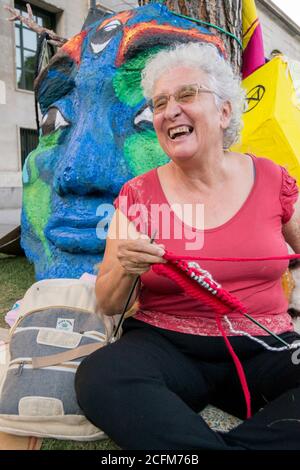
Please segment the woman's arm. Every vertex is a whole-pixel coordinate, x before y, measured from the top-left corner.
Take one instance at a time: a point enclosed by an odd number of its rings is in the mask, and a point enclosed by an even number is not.
[[[300,196],[298,199],[294,206],[295,210],[291,218],[287,223],[283,225],[283,229],[282,229],[284,237],[286,241],[294,251],[295,253],[300,254]]]
[[[150,238],[141,234],[136,231],[134,226],[121,211],[117,209],[110,225],[106,242],[106,247],[103,259],[96,282],[96,295],[100,311],[106,315],[113,315],[122,313],[130,291],[137,277],[141,274],[149,270],[152,264],[166,262],[161,256],[165,253],[161,245],[154,244],[150,244]],[[129,310],[135,301],[139,284],[137,287],[128,306]]]

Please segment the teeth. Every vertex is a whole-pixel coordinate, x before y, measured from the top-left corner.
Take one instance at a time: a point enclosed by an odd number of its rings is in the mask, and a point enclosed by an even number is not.
[[[179,133],[189,133],[191,132],[191,128],[188,126],[179,126],[175,128],[169,130],[169,134],[172,139],[173,139],[176,134]]]

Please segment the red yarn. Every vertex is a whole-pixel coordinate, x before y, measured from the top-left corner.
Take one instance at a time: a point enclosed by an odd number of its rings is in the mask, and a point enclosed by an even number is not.
[[[300,258],[300,254],[292,254],[288,255],[280,256],[266,257],[262,257],[242,258],[220,257],[208,257],[190,256],[184,255],[179,258],[182,260],[187,260],[191,261],[193,260],[200,261],[202,260],[223,261],[237,262],[242,261],[258,261],[281,260],[291,260]],[[177,256],[170,252],[165,252],[164,258],[168,260],[179,260],[178,256]]]
[[[250,418],[252,414],[251,411],[251,397],[244,370],[242,365],[231,344],[222,325],[220,315],[216,315],[216,320],[218,327],[221,332],[227,347],[233,359],[238,375],[242,388],[245,399],[247,412],[246,415],[247,418]]]
[[[238,357],[235,353],[228,339],[225,331],[222,325],[221,316],[237,311],[242,314],[246,313],[245,307],[239,300],[224,289],[214,280],[208,272],[194,266],[190,266],[184,260],[194,260],[198,262],[202,260],[233,261],[261,261],[270,260],[299,259],[300,255],[296,254],[283,256],[271,257],[247,258],[234,258],[202,257],[182,256],[179,260],[178,256],[166,251],[163,257],[169,262],[165,264],[156,264],[152,266],[153,272],[171,279],[175,282],[189,295],[204,303],[215,311],[216,317],[216,322],[234,362],[243,391],[245,399],[247,411],[247,418],[251,418],[251,397],[243,367]]]

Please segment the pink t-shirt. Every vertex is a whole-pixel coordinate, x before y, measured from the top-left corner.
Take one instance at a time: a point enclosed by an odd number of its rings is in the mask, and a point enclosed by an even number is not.
[[[156,168],[129,181],[123,186],[114,204],[135,224],[138,231],[146,233],[150,238],[156,228],[155,242],[165,244],[165,249],[179,256],[183,255],[215,257],[268,257],[288,254],[286,243],[282,234],[282,224],[288,222],[294,211],[293,206],[298,196],[296,181],[288,174],[286,170],[267,159],[252,156],[255,172],[255,181],[248,197],[236,214],[222,225],[212,229],[198,230],[187,225],[171,210],[160,183]],[[294,330],[291,318],[287,312],[288,304],[282,288],[281,277],[288,265],[288,261],[253,261],[249,262],[199,261],[200,267],[210,272],[214,279],[243,303],[248,313],[276,333],[280,333]],[[220,336],[215,319],[215,312],[195,299],[190,297],[174,282],[150,270],[141,276],[141,288],[139,296],[139,308],[134,317],[157,327],[190,334],[212,336]],[[224,329],[228,335],[238,335],[239,330],[254,335],[268,334],[239,313],[233,313],[228,316],[232,327],[223,319]],[[191,243],[197,239],[202,247],[192,250],[186,248]],[[162,220],[171,222],[170,237]],[[159,212],[152,208],[163,207],[165,211],[159,221]]]

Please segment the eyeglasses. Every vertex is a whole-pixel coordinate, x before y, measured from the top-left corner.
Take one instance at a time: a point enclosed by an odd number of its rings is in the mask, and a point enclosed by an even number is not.
[[[196,99],[200,93],[207,93],[214,94],[220,97],[217,93],[209,89],[202,85],[194,84],[184,85],[180,87],[172,94],[164,93],[154,96],[148,103],[150,108],[154,114],[157,114],[164,111],[168,104],[170,97],[173,96],[177,103],[182,104],[186,104],[193,103]]]

